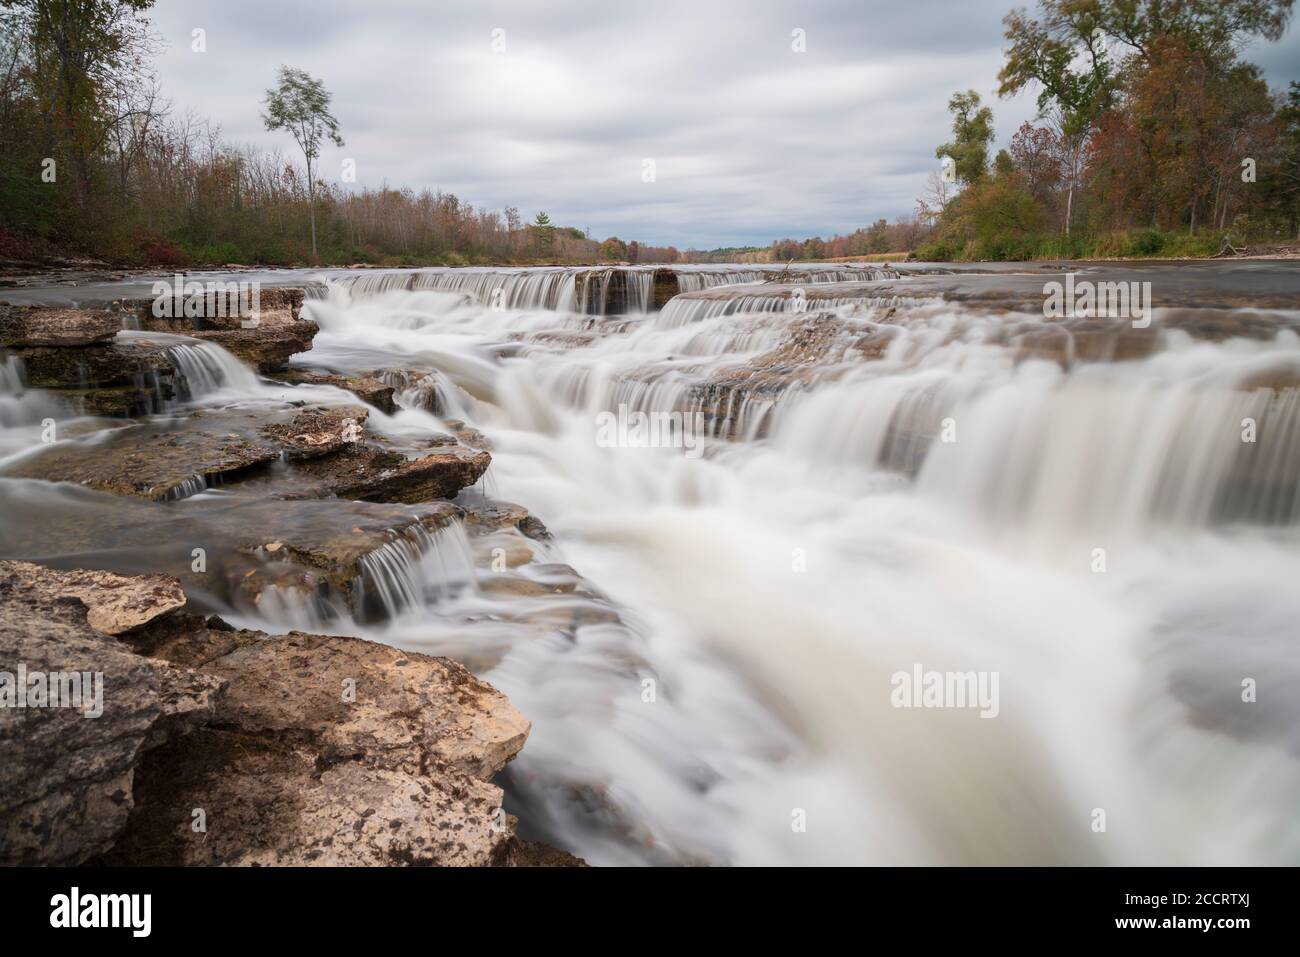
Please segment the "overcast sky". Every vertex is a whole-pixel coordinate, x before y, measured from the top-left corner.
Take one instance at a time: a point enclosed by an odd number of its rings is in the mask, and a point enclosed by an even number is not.
[[[994,108],[999,147],[1035,112],[1031,94],[999,102],[994,91],[1004,43],[1000,20],[1016,0],[767,0],[634,3],[605,0],[458,0],[162,0],[150,17],[166,46],[158,65],[164,92],[178,114],[189,108],[214,120],[232,142],[296,150],[287,134],[262,130],[259,105],[281,62],[307,70],[330,89],[347,145],[325,150],[321,173],[337,176],[346,157],[355,160],[357,184],[442,188],[479,207],[517,206],[526,219],[545,209],[555,222],[654,244],[706,248],[837,233],[909,212],[936,162],[934,148],[949,137],[948,97],[956,89],[975,88]],[[1294,26],[1281,43],[1249,51],[1276,87],[1300,76],[1300,41]],[[193,29],[206,31],[206,53],[191,52]],[[806,53],[792,50],[794,30],[804,30]],[[643,181],[644,160],[654,160],[654,182]]]

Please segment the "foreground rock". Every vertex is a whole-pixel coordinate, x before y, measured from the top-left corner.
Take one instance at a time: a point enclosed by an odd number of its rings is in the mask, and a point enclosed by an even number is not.
[[[501,695],[451,661],[412,654],[362,640],[295,633],[274,640],[255,632],[227,630],[217,625],[163,637],[144,646],[152,654],[227,680],[212,723],[182,747],[161,749],[147,757],[136,811],[110,862],[162,864],[390,864],[485,865],[506,863],[514,827],[501,808],[502,791],[486,781],[520,751],[530,725]],[[206,833],[194,833],[195,808],[204,810]]]
[[[104,677],[103,714],[90,719],[71,708],[0,709],[0,864],[246,864],[581,866],[564,852],[515,838],[513,818],[501,809],[502,791],[489,781],[524,745],[530,724],[503,696],[450,660],[414,654],[359,639],[298,633],[275,637],[177,611],[178,584],[164,578],[56,571],[22,562],[0,562],[0,660],[45,669],[102,671]],[[120,633],[116,639],[91,626],[91,619]]]
[[[60,573],[29,563],[0,561],[0,696],[7,696],[0,713],[0,865],[72,865],[110,849],[132,810],[135,771],[145,750],[178,736],[211,717],[221,680],[139,656],[105,633],[130,631],[172,611],[184,600],[175,581],[158,577],[126,578],[102,572]],[[34,689],[24,689],[28,707],[15,706],[20,668],[31,678],[56,672],[77,673],[81,707],[32,706]]]

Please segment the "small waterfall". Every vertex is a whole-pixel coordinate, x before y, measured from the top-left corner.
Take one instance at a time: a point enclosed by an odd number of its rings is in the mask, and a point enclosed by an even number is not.
[[[499,309],[532,309],[573,310],[577,302],[575,290],[576,277],[582,270],[570,267],[546,267],[507,269],[483,269],[471,267],[448,267],[397,273],[378,273],[332,277],[330,282],[345,289],[355,298],[400,290],[465,292],[481,305]]]
[[[196,474],[169,489],[166,494],[156,500],[163,502],[174,502],[189,498],[202,492],[211,487],[208,479],[202,475]]]
[[[734,267],[678,266],[674,268],[680,293],[698,292],[725,286],[771,281],[791,285],[815,283],[858,282],[900,278],[902,274],[894,268],[810,263],[797,265],[775,263],[771,264],[758,264],[745,268]]]
[[[726,285],[753,283],[763,280],[767,274],[757,269],[739,270],[732,269],[728,270],[676,269],[675,273],[680,293],[695,292]]]
[[[433,532],[418,524],[396,533],[393,539],[361,558],[359,575],[353,584],[353,605],[357,619],[364,622],[386,622],[449,591],[474,586],[476,575],[471,549],[462,524],[454,522]]]
[[[260,380],[251,370],[227,350],[213,343],[197,341],[174,344],[166,353],[183,381],[183,389],[189,398],[195,398],[228,388],[247,393],[260,391]]]
[[[743,313],[786,312],[791,308],[789,299],[773,295],[748,295],[732,298],[691,298],[675,297],[660,311],[660,323],[671,328],[698,322],[702,320]]]
[[[12,394],[24,391],[26,387],[25,363],[20,356],[12,355],[2,355],[0,359],[0,394]]]
[[[396,369],[381,370],[376,376],[383,383],[395,389],[394,403],[401,408],[422,409],[438,416],[444,415],[448,407],[449,384],[441,372],[433,371],[427,373]]]
[[[18,431],[21,427],[37,425],[47,418],[56,418],[67,412],[62,402],[48,391],[28,389],[24,359],[19,356],[6,354],[0,356],[0,455],[21,449],[28,442],[28,438],[20,435]]]

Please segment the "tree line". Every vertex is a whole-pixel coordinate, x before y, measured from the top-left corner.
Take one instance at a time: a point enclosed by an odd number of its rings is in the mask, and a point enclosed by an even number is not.
[[[154,0],[0,0],[0,258],[38,260],[69,252],[125,263],[196,264],[583,262],[769,261],[877,257],[910,252],[928,260],[1151,255],[1207,255],[1255,244],[1300,240],[1300,82],[1283,92],[1270,90],[1257,67],[1241,58],[1246,43],[1282,37],[1295,0],[1040,0],[1036,14],[1014,9],[1004,20],[1007,44],[997,94],[1035,93],[1039,112],[993,156],[994,114],[974,89],[951,96],[952,138],[936,149],[938,164],[912,214],[840,235],[702,252],[591,237],[540,212],[527,222],[514,206],[500,211],[475,206],[439,189],[350,188],[319,174],[321,137],[343,142],[322,82],[285,66],[263,105],[266,127],[292,134],[298,154],[233,146],[208,122],[165,101],[152,65],[158,46],[145,17]]]
[[[474,206],[441,189],[346,188],[340,178],[326,179],[319,170],[320,140],[343,141],[322,82],[285,66],[263,105],[266,128],[289,132],[299,148],[295,155],[231,145],[206,119],[177,109],[163,98],[152,63],[158,51],[146,15],[154,0],[0,0],[0,258],[36,261],[72,255],[151,265],[220,264],[368,263],[397,265],[511,262],[676,261],[678,250],[609,238],[599,242],[578,228],[556,225],[544,211],[526,222],[515,207],[499,211]]]
[[[935,150],[941,165],[931,173],[914,215],[830,239],[782,240],[744,255],[755,260],[813,259],[910,252],[925,260],[1011,260],[1042,258],[1220,254],[1255,244],[1274,245],[1300,241],[1300,83],[1291,82],[1287,91],[1270,91],[1258,67],[1242,59],[1241,49],[1251,40],[1278,41],[1291,19],[1293,0],[1041,0],[1036,17],[1019,8],[1004,18],[1006,49],[997,92],[1005,98],[1029,89],[1037,95],[1038,117],[1015,132],[1006,148],[990,156],[995,136],[993,111],[973,89],[955,93],[949,101],[953,137]]]

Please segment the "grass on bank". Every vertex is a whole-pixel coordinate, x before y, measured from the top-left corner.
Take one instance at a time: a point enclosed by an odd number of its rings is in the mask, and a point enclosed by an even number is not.
[[[968,242],[963,246],[941,240],[921,244],[914,252],[915,259],[926,261],[1002,261],[1120,259],[1160,258],[1164,259],[1201,258],[1216,256],[1230,246],[1238,248],[1247,244],[1242,238],[1218,230],[1166,231],[1156,227],[1103,234],[1099,236],[1009,236],[1005,234]]]

